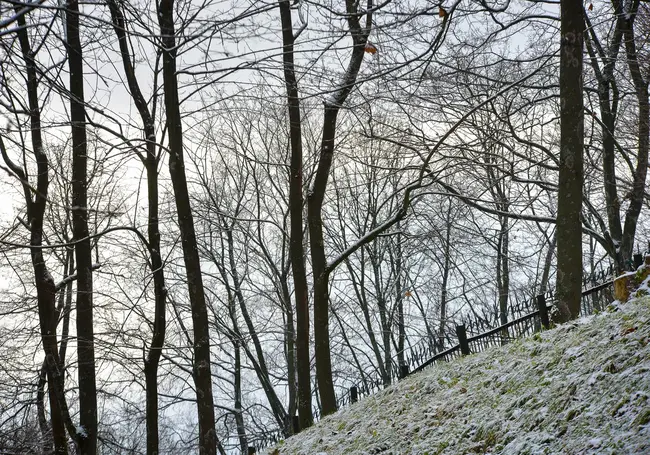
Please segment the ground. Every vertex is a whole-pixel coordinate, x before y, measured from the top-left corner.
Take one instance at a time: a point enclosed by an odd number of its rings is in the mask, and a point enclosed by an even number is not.
[[[444,364],[439,364],[398,384],[326,418],[313,427],[267,451],[274,455],[371,455],[558,454],[650,454],[650,297],[643,297],[624,304],[614,303],[603,313],[576,321],[511,344]]]

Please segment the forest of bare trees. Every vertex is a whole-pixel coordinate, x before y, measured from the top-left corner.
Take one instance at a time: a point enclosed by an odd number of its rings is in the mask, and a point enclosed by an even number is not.
[[[557,322],[579,317],[583,276],[613,264],[618,271],[630,270],[634,253],[650,248],[650,199],[646,186],[650,140],[650,5],[639,0],[584,3],[573,0],[358,0],[229,2],[217,0],[0,1],[0,454],[248,454],[269,432],[288,437],[338,409],[339,398],[351,387],[378,378],[387,387],[413,351],[440,352],[455,342],[454,323],[467,314],[501,323],[509,322],[512,302],[557,289]]]

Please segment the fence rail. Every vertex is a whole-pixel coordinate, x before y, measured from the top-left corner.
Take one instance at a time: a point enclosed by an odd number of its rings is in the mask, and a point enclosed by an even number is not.
[[[455,333],[458,343],[437,353],[431,346],[422,346],[410,352],[403,365],[396,366],[390,370],[392,383],[410,375],[419,372],[440,361],[448,362],[464,355],[478,353],[494,346],[501,346],[516,339],[529,336],[550,325],[550,314],[556,303],[556,296],[553,289],[544,293],[517,303],[513,308],[518,317],[504,324],[489,327],[490,319],[476,315],[472,318],[468,316],[461,318],[461,323],[455,326]],[[590,315],[602,310],[613,300],[612,291],[614,267],[610,267],[583,278],[583,289],[581,301],[581,315]],[[381,377],[367,379],[351,387],[337,398],[337,405],[339,409],[382,390],[386,385]],[[257,451],[274,445],[286,436],[283,430],[274,430],[254,439],[254,446],[249,453],[253,455]],[[319,410],[314,411],[314,420],[320,420]],[[468,333],[479,333],[468,337]],[[498,316],[491,321],[499,321]],[[296,430],[297,420],[293,424]],[[484,332],[477,332],[480,327]]]

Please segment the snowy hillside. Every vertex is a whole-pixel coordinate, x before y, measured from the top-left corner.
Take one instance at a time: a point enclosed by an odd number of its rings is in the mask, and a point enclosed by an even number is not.
[[[314,427],[268,451],[273,454],[318,455],[367,455],[448,454],[650,454],[650,298],[646,297],[630,303],[610,306],[607,313],[583,319],[504,347],[432,367],[375,396],[368,398],[322,421]]]

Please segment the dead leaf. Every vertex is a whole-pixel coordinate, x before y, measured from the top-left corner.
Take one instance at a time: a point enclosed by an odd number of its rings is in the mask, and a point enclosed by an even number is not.
[[[628,334],[633,333],[635,330],[636,332],[636,327],[629,327],[622,331],[621,335],[624,336]]]

